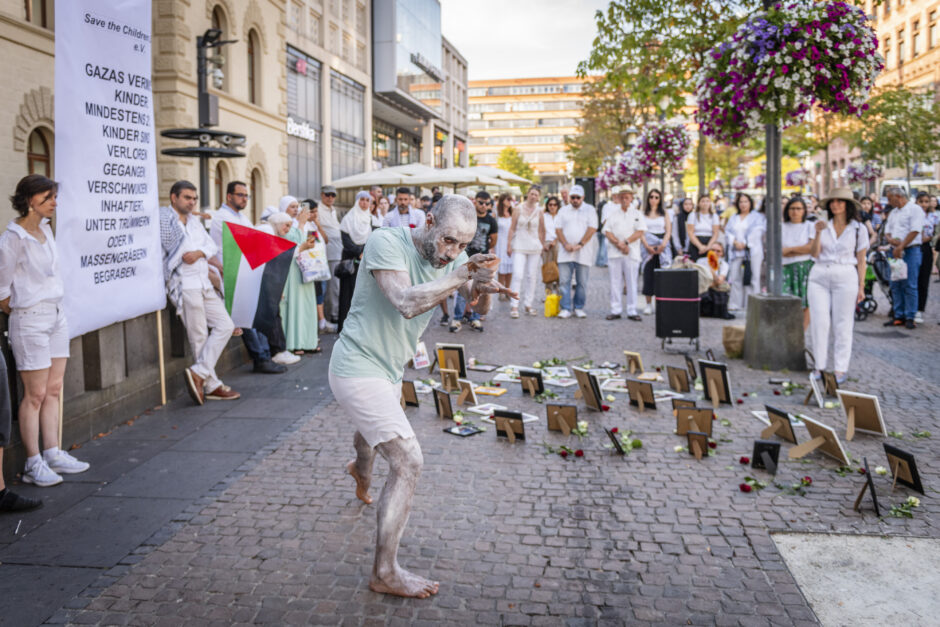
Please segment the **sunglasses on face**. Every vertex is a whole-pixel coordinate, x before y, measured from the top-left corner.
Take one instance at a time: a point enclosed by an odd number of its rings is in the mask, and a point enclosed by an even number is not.
[[[322,195],[329,197],[335,197],[338,195],[335,193],[327,193]]]
[[[581,198],[581,196],[579,196],[569,195],[569,198],[573,200],[580,200]]]

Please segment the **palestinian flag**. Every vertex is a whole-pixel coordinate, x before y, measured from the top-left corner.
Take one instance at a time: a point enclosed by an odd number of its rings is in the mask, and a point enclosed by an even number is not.
[[[265,335],[269,334],[277,318],[281,298],[293,258],[293,250],[296,245],[292,241],[252,228],[225,221],[223,225],[222,244],[225,305],[236,327],[256,329]]]

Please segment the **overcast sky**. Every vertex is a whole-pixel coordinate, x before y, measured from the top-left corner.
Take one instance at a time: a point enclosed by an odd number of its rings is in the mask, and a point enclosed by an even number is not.
[[[588,56],[595,33],[594,20],[595,10],[607,8],[608,0],[442,0],[442,33],[468,61],[469,80],[559,76],[574,76],[577,64]]]

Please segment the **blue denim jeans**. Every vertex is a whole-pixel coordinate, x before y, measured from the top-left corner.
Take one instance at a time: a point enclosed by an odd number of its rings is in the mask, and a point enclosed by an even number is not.
[[[244,328],[242,336],[243,342],[253,361],[258,362],[270,360],[271,356],[268,340],[265,335],[252,328]]]
[[[602,267],[606,267],[608,264],[607,243],[607,239],[605,234],[598,231],[597,235],[599,242],[598,251],[595,262],[595,265]]]
[[[453,315],[453,320],[459,321],[463,318],[466,310],[467,303],[458,290],[455,295],[455,299]],[[469,318],[471,321],[480,319],[480,314],[475,311],[470,311]]]
[[[922,260],[922,252],[919,244],[905,249],[903,257],[907,267],[907,279],[891,282],[891,292],[895,319],[906,320],[913,320],[916,314],[918,306],[918,277]]]
[[[586,288],[588,280],[589,266],[580,264],[576,262],[563,262],[558,264],[559,268],[559,281],[562,294],[561,303],[561,309],[570,311],[572,309],[571,288],[572,274],[576,279],[577,284],[575,289],[573,309],[583,309],[586,303]]]

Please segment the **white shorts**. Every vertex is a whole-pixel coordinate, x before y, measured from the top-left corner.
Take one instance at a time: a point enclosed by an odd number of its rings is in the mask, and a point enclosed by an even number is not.
[[[351,423],[371,447],[400,437],[404,439],[416,437],[400,404],[401,390],[401,383],[394,384],[384,378],[350,378],[337,376],[330,370],[329,375],[329,383],[334,396],[346,413]]]
[[[9,334],[17,371],[31,371],[51,368],[52,358],[69,358],[69,333],[66,319],[61,303],[41,302],[26,309],[13,309],[9,319]]]

